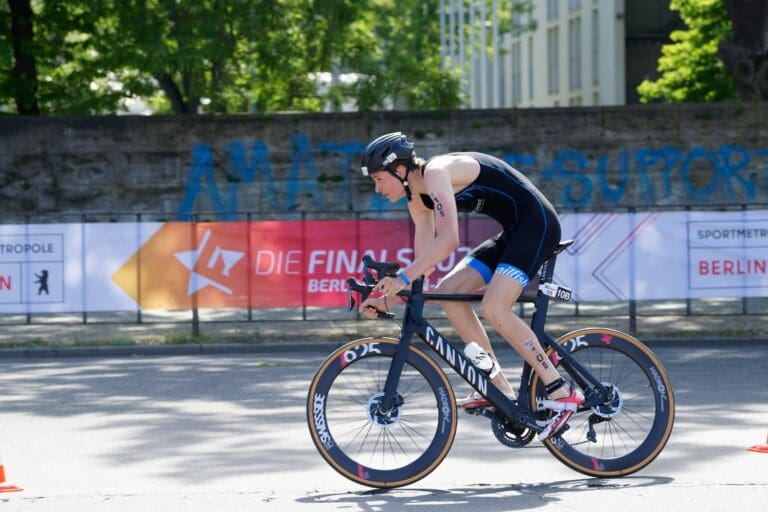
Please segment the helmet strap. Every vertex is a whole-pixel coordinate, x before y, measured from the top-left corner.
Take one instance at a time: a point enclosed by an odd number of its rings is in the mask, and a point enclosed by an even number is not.
[[[406,171],[405,176],[406,177],[402,178],[397,174],[396,169],[392,169],[387,166],[387,171],[399,180],[403,186],[405,191],[406,197],[409,202],[412,200],[412,194],[408,182],[408,176],[410,172],[413,168],[417,167],[412,158],[406,163]]]

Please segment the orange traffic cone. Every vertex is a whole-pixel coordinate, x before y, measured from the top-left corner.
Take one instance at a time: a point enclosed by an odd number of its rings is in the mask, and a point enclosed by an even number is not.
[[[768,453],[768,436],[766,439],[766,443],[752,446],[747,449],[749,451],[764,453]]]
[[[3,465],[2,460],[0,460],[0,493],[7,492],[16,492],[24,490],[13,485],[4,485],[6,481],[5,474],[4,466]]]

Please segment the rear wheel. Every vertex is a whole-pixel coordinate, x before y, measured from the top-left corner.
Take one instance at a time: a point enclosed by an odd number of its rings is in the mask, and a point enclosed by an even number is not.
[[[421,351],[410,347],[399,383],[395,406],[384,414],[380,408],[384,385],[392,360],[398,348],[398,340],[381,338],[367,338],[352,342],[340,348],[325,360],[317,372],[310,386],[307,407],[307,419],[313,442],[324,459],[338,472],[349,479],[371,487],[394,487],[409,484],[423,478],[436,468],[448,453],[456,433],[457,411],[453,392],[445,374],[433,360]]]
[[[544,442],[547,449],[562,462],[578,472],[597,477],[610,477],[628,475],[645,467],[657,457],[670,437],[674,421],[675,406],[673,392],[667,374],[660,361],[643,343],[624,333],[608,329],[596,328],[573,331],[558,340],[591,374],[612,390],[612,398],[608,403],[575,413],[571,417],[565,432]],[[536,398],[542,398],[546,395],[542,381],[534,374],[532,378],[532,409],[536,409]],[[548,354],[555,364],[560,363],[551,348]]]

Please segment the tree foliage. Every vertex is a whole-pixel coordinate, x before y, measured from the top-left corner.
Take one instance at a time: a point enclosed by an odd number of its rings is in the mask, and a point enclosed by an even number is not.
[[[112,113],[126,108],[126,103],[140,97],[160,113],[235,112],[294,110],[314,111],[352,101],[362,110],[380,107],[393,98],[408,108],[458,107],[460,100],[457,80],[440,68],[439,27],[435,16],[440,0],[375,0],[369,3],[352,0],[7,0],[0,6],[0,111],[17,113],[70,114]],[[359,79],[346,82],[335,80],[327,87],[318,87],[318,77],[346,73]],[[12,22],[20,19],[35,30],[19,33]]]
[[[644,80],[637,88],[642,102],[657,100],[671,103],[680,102],[709,102],[735,98],[735,91],[732,78],[717,55],[719,45],[722,39],[729,36],[731,29],[731,21],[721,0],[671,0],[670,8],[678,11],[689,29],[673,31],[670,37],[672,43],[663,46],[662,55],[658,62],[658,71],[662,74],[657,81]]]

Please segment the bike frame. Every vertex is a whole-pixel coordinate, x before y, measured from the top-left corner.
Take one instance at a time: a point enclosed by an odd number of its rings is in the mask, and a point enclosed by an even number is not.
[[[416,335],[423,340],[458,374],[474,389],[489,400],[491,404],[506,417],[512,419],[534,430],[540,431],[541,427],[534,422],[540,418],[539,413],[529,408],[533,368],[528,363],[524,364],[517,401],[512,401],[493,384],[485,373],[477,368],[427,321],[422,317],[425,301],[477,301],[482,299],[482,295],[472,294],[447,294],[423,293],[423,277],[413,281],[411,292],[401,292],[407,299],[398,349],[389,369],[380,410],[380,414],[389,414],[395,406],[400,405],[397,392],[400,377],[413,336]],[[535,297],[521,297],[519,302],[532,303],[536,306],[531,322],[531,327],[545,350],[550,347],[556,356],[550,356],[552,363],[562,367],[585,392],[585,401],[579,410],[585,410],[608,401],[611,392],[579,363],[566,349],[544,332],[544,328],[550,297],[539,290]],[[552,282],[556,254],[542,265],[540,284]]]

